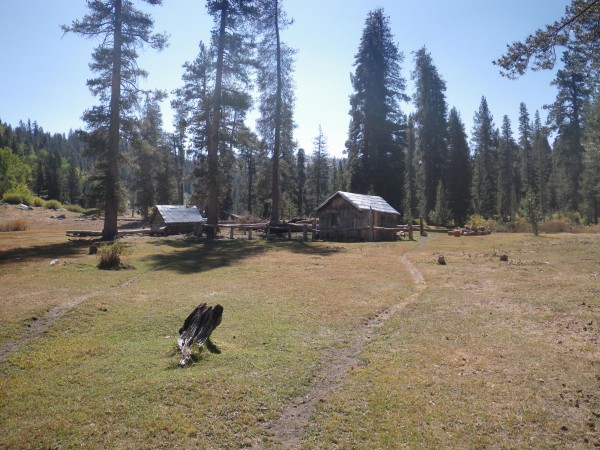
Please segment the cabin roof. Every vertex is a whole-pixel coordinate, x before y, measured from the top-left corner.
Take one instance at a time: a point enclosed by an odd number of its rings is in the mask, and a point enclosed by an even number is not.
[[[187,223],[195,223],[202,222],[203,219],[197,207],[195,206],[167,205],[155,205],[158,211],[166,224]]]
[[[332,200],[336,197],[341,197],[344,199],[357,209],[361,211],[365,211],[371,210],[388,214],[399,215],[401,214],[397,211],[382,198],[378,196],[366,195],[340,191],[338,191],[324,201],[316,210],[317,211],[321,210]]]

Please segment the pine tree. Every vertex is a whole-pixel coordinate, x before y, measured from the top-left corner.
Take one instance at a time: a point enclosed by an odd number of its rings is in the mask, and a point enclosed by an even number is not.
[[[482,215],[486,217],[490,217],[495,213],[497,202],[498,158],[497,148],[498,136],[493,122],[493,118],[489,110],[486,98],[482,97],[481,103],[478,111],[474,117],[474,126],[472,136],[472,146],[474,153],[474,166],[472,187],[471,189],[474,212]]]
[[[400,100],[406,100],[404,79],[400,76],[400,67],[403,57],[393,40],[388,17],[384,15],[383,9],[376,9],[368,14],[357,54],[354,63],[355,71],[351,78],[354,93],[350,97],[351,108],[350,112],[351,118],[346,146],[349,155],[350,173],[350,189],[354,192],[366,194],[370,193],[382,196],[394,207],[400,208],[402,204],[402,194],[404,185],[403,136],[403,117],[399,105]]]
[[[292,78],[293,62],[295,51],[282,42],[280,34],[291,22],[287,20],[286,16],[282,7],[282,0],[260,0],[258,28],[263,35],[258,47],[259,72],[257,83],[260,94],[260,112],[261,116],[258,122],[258,129],[263,139],[272,152],[271,181],[271,197],[270,218],[273,223],[279,222],[282,211],[281,160],[285,156],[288,166],[292,163],[293,155],[293,113],[294,103]],[[294,187],[288,186],[288,191]]]
[[[415,53],[415,69],[412,73],[412,77],[415,81],[416,91],[414,98],[415,107],[416,149],[419,161],[422,165],[422,178],[419,182],[419,190],[423,190],[424,202],[423,209],[427,212],[431,211],[434,207],[440,181],[444,179],[447,162],[447,127],[446,118],[447,108],[445,98],[446,87],[425,47]]]
[[[449,215],[448,206],[445,193],[445,189],[443,185],[443,182],[440,178],[436,192],[436,200],[434,209],[429,213],[429,215],[435,224],[439,226],[444,226],[448,223]]]
[[[253,0],[207,0],[207,10],[213,16],[215,23],[213,35],[215,41],[216,61],[214,79],[214,85],[208,118],[207,149],[207,156],[206,160],[208,183],[207,214],[207,224],[217,227],[219,216],[219,189],[223,187],[229,188],[228,180],[221,177],[222,169],[219,160],[219,152],[223,149],[221,131],[226,89],[228,82],[233,85],[233,80],[245,81],[246,65],[240,58],[246,59],[245,49],[248,37],[245,33],[244,25],[255,13]],[[217,228],[208,227],[207,232],[209,237],[214,237]],[[229,157],[227,167],[231,167]]]
[[[548,141],[548,130],[542,127],[539,113],[537,110],[534,117],[533,138],[533,149],[535,172],[536,185],[538,186],[540,209],[542,216],[548,213],[550,209],[551,198],[550,179],[552,157],[550,145]]]
[[[538,189],[536,182],[536,177],[534,164],[533,143],[533,133],[526,105],[520,102],[519,126],[520,170],[520,182],[516,192],[519,194],[517,201],[520,201],[521,196],[530,189],[537,193]]]
[[[583,158],[582,195],[583,213],[587,221],[597,224],[600,216],[600,96],[596,94],[596,97],[587,109],[585,115],[586,123],[586,127],[583,138],[584,153]]]
[[[470,204],[471,173],[472,173],[469,147],[467,141],[464,125],[457,110],[453,107],[450,111],[448,119],[448,162],[447,181],[448,205],[452,215],[455,225],[464,224],[468,216]]]
[[[425,202],[424,195],[417,195],[417,176],[421,177],[421,165],[416,158],[416,143],[414,115],[410,114],[408,118],[406,133],[405,171],[404,194],[403,204],[404,208],[403,218],[409,224],[413,218],[420,217],[424,217],[425,213]]]
[[[497,210],[501,217],[512,217],[517,209],[518,202],[517,197],[518,188],[517,181],[519,180],[517,158],[517,145],[514,140],[510,119],[506,114],[503,119],[499,145],[499,155],[497,193]],[[532,151],[527,149],[528,156]]]
[[[150,16],[135,8],[130,0],[98,0],[87,2],[89,14],[67,26],[62,26],[63,32],[71,32],[88,37],[101,37],[101,42],[92,55],[93,63],[89,66],[99,77],[87,81],[91,92],[99,97],[101,104],[83,114],[89,130],[88,145],[98,151],[103,163],[100,167],[104,200],[105,217],[102,237],[106,240],[113,240],[117,234],[117,217],[119,205],[118,164],[122,128],[127,125],[127,115],[136,103],[138,93],[137,80],[147,74],[137,66],[137,50],[145,44],[159,50],[166,46],[166,35],[151,34],[153,22]],[[144,0],[147,4],[160,5],[162,0]]]
[[[563,58],[564,68],[558,71],[555,80],[551,83],[558,88],[557,98],[553,104],[545,106],[549,109],[548,122],[558,133],[553,152],[554,159],[553,164],[554,179],[557,191],[558,206],[561,210],[570,211],[577,211],[579,207],[580,178],[583,170],[583,147],[581,143],[583,124],[583,112],[591,94],[586,76],[582,69],[584,65],[580,60],[580,55],[567,53]]]
[[[319,130],[318,134],[313,141],[313,150],[310,167],[310,171],[307,177],[312,190],[312,209],[314,209],[320,205],[327,193],[329,166],[329,155],[327,151],[327,140],[323,133],[321,126],[319,124]]]
[[[508,46],[507,53],[493,63],[503,68],[502,75],[514,79],[523,74],[530,68],[535,71],[554,68],[557,55],[556,47],[562,47],[572,50],[576,50],[586,60],[597,67],[600,56],[598,49],[598,18],[600,14],[600,3],[596,0],[572,0],[570,5],[566,7],[565,16],[543,29],[539,29],[534,33],[521,42],[516,42]]]
[[[297,170],[297,174],[296,181],[297,179],[296,194],[296,207],[297,215],[302,216],[306,213],[306,197],[305,186],[307,177],[306,176],[306,155],[304,149],[299,148],[297,152],[296,163]]]

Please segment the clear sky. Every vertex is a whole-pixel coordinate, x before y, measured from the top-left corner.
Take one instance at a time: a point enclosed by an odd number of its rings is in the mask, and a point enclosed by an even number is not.
[[[499,128],[506,113],[511,119],[514,132],[518,130],[519,103],[525,102],[532,118],[537,108],[545,119],[542,106],[555,100],[556,90],[550,83],[554,76],[553,72],[530,72],[516,82],[503,78],[491,61],[500,56],[508,44],[561,17],[569,0],[284,0],[284,8],[295,23],[282,33],[282,40],[298,50],[294,77],[296,85],[295,136],[300,146],[310,153],[320,124],[328,141],[328,150],[332,155],[342,156],[349,120],[350,75],[367,13],[381,6],[389,17],[396,43],[404,55],[402,74],[407,81],[407,94],[413,95],[413,84],[409,76],[414,67],[413,52],[425,45],[447,86],[447,104],[459,110],[470,136],[473,116],[484,95]],[[0,73],[0,120],[16,126],[19,120],[35,120],[48,132],[63,132],[82,127],[81,114],[97,102],[88,91],[86,81],[90,76],[88,65],[95,42],[73,34],[63,35],[60,26],[82,17],[86,11],[85,0],[0,0],[0,41],[2,45]],[[143,7],[154,15],[156,31],[166,31],[170,36],[170,47],[160,53],[149,49],[142,51],[139,64],[151,73],[141,87],[162,89],[169,92],[181,85],[182,64],[195,58],[200,40],[208,41],[212,20],[207,16],[204,0],[164,0],[161,7]],[[163,108],[165,128],[171,130],[171,109],[166,102]],[[411,112],[412,103],[403,103],[403,112]]]

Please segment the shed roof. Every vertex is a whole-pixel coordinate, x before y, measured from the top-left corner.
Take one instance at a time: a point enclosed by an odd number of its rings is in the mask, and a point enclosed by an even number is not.
[[[197,223],[203,221],[203,219],[197,207],[195,206],[167,205],[156,205],[157,210],[161,215],[165,223],[165,224],[186,223]]]
[[[363,211],[366,210],[370,210],[390,214],[399,215],[401,214],[397,211],[382,198],[377,196],[358,194],[340,191],[337,192],[324,201],[316,210],[318,211],[323,208],[333,199],[338,196],[343,198],[359,210]]]

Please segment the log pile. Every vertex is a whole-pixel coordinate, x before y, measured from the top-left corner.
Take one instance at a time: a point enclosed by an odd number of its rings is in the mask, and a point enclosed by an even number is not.
[[[490,235],[491,231],[486,229],[483,227],[470,228],[469,226],[465,226],[464,228],[460,228],[448,231],[448,235],[457,237],[464,236],[477,236]]]

